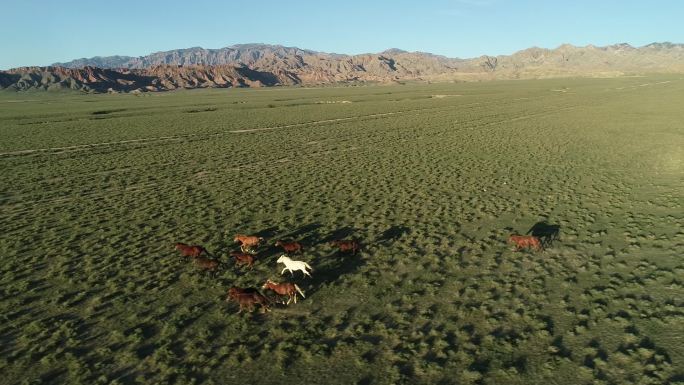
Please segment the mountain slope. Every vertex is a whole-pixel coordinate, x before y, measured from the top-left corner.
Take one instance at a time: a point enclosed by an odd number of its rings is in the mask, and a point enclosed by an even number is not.
[[[145,69],[119,70],[105,69],[93,67],[76,68],[52,67],[24,67],[0,73],[0,87],[15,90],[50,90],[69,89],[89,92],[134,91],[164,91],[182,88],[202,88],[249,87],[272,86],[282,84],[295,84],[295,81],[285,76],[279,78],[270,73],[257,71],[244,66],[240,67],[225,65],[217,66],[190,66],[186,67],[170,66],[157,66]]]
[[[684,73],[684,44],[653,43],[639,48],[624,44],[617,44],[604,47],[563,45],[555,49],[532,47],[509,55],[489,56],[467,59],[449,58],[424,52],[408,52],[394,48],[375,54],[345,55],[319,52],[292,47],[261,44],[245,44],[217,49],[191,48],[160,52],[140,57],[116,56],[81,59],[48,67],[26,67],[0,72],[0,87],[18,90],[67,88],[93,92],[116,91],[160,91],[180,88],[266,86],[302,84],[306,85],[345,82],[385,82],[411,80],[470,80],[612,75],[651,72],[673,72]]]

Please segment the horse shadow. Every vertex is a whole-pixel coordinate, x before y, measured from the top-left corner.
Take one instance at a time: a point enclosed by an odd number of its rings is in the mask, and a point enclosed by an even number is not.
[[[337,281],[343,276],[355,273],[361,267],[365,264],[365,260],[358,255],[342,255],[336,258],[337,252],[335,250],[327,259],[324,263],[313,266],[312,277],[300,281],[306,284],[306,296],[312,295],[322,288]]]
[[[349,239],[354,238],[353,236],[357,231],[356,229],[350,226],[345,226],[330,232],[327,236],[320,238],[320,242],[324,243],[328,243],[335,240]]]
[[[318,231],[323,225],[317,222],[313,222],[302,226],[298,228],[293,231],[283,234],[282,239],[292,239],[290,240],[298,241],[310,246],[317,241],[320,235]]]
[[[386,230],[377,238],[376,243],[383,245],[388,245],[399,240],[402,237],[410,233],[410,228],[400,225],[394,225]]]
[[[363,259],[360,252],[355,255],[350,252],[346,253],[341,252],[336,248],[331,248],[329,252],[317,259],[317,263],[313,265],[312,277],[301,280],[302,284],[306,284],[306,292],[307,296],[316,292],[321,288],[333,283],[338,280],[343,276],[354,273],[367,262]],[[333,240],[353,238],[356,231],[353,227],[346,226],[333,231],[321,238],[320,242],[329,242]]]
[[[260,248],[257,258],[262,260],[272,258],[277,255],[283,254],[284,252],[282,248],[274,246],[277,240],[287,240],[297,241],[302,243],[305,251],[313,247],[317,244],[320,237],[319,230],[323,225],[317,222],[313,222],[299,227],[292,231],[280,233],[276,231],[269,231],[267,236],[259,235],[265,237],[265,242]]]
[[[317,222],[313,222],[299,227],[292,231],[280,234],[278,240],[289,241],[296,241],[301,243],[305,248],[315,246],[315,245],[320,237],[319,230],[323,225]],[[275,242],[276,238],[272,240],[275,241],[271,243]]]
[[[279,228],[274,226],[266,229],[261,230],[253,234],[254,235],[260,237],[262,237],[267,240],[272,238],[276,236],[279,230]]]
[[[560,240],[560,225],[554,224],[550,224],[546,221],[541,221],[534,224],[525,234],[530,235],[537,237],[541,240],[543,247],[551,246],[554,241]]]

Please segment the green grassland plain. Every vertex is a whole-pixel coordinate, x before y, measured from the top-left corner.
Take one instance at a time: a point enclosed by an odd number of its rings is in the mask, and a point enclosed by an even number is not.
[[[608,79],[576,79],[352,87],[197,90],[139,95],[88,95],[69,93],[0,93],[0,259],[0,384],[378,384],[401,383],[485,384],[662,384],[684,382],[684,249],[683,208],[684,80],[679,76],[654,76]],[[229,286],[260,286],[267,278],[280,279],[275,239],[299,239],[307,248],[301,258],[314,266],[313,279],[293,278],[308,296],[302,302],[267,313],[237,314],[237,304],[223,302]],[[513,252],[505,240],[510,233],[523,233],[540,221],[560,226],[560,238],[543,252]],[[229,266],[212,278],[179,258],[171,245],[176,241],[202,244]],[[228,255],[236,232],[266,236],[252,271],[236,268]],[[335,237],[357,237],[364,245],[359,256],[339,255],[325,243]]]

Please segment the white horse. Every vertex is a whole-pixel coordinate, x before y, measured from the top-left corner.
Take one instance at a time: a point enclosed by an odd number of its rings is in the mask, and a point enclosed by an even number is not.
[[[306,269],[313,271],[310,265],[305,262],[301,261],[296,261],[291,259],[285,255],[278,258],[277,263],[282,263],[286,266],[281,272],[281,276],[287,270],[289,270],[293,276],[293,271],[298,270],[303,272],[307,276],[312,277]]]

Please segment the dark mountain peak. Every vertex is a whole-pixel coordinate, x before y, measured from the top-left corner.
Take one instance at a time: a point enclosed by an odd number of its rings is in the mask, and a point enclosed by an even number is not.
[[[662,50],[665,49],[665,50],[670,49],[682,49],[684,48],[684,44],[676,44],[669,42],[654,42],[644,46],[646,48]]]
[[[608,48],[611,48],[617,50],[632,50],[636,48],[634,47],[628,43],[619,43],[617,44],[616,44],[608,46]]]
[[[408,51],[396,48],[391,48],[380,52],[380,54],[387,55],[395,55],[408,53]]]

